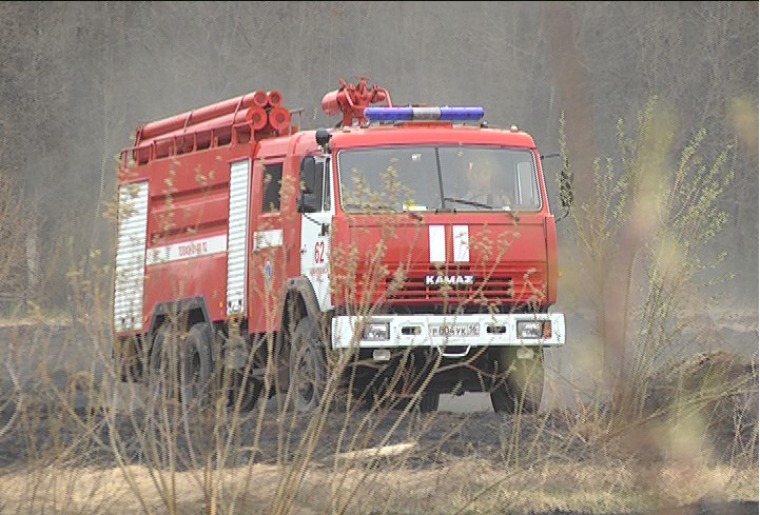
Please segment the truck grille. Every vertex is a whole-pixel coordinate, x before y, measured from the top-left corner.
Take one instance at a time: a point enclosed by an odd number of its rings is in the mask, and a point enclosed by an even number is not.
[[[428,264],[410,267],[406,275],[406,279],[401,287],[389,292],[388,301],[393,304],[436,304],[440,303],[459,304],[466,303],[521,304],[533,301],[540,301],[545,295],[545,273],[538,263],[533,267],[522,262],[518,267],[512,264],[490,265],[454,264],[440,269]],[[393,288],[393,278],[387,278],[386,287]]]

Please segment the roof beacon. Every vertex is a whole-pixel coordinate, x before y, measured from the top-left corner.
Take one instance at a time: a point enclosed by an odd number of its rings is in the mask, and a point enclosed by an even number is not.
[[[367,107],[364,111],[365,118],[370,121],[394,122],[403,121],[473,121],[480,120],[484,115],[484,109],[481,107],[447,107]]]

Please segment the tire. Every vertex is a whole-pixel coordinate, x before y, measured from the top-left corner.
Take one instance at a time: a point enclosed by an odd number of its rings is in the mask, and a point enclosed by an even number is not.
[[[411,411],[414,411],[416,407],[420,413],[427,413],[436,412],[438,409],[440,394],[427,393],[423,393],[417,402],[416,406],[412,406]],[[404,410],[412,400],[400,400],[392,407],[396,410]]]
[[[179,400],[179,395],[178,385],[179,381],[178,355],[174,352],[179,348],[175,341],[178,337],[177,330],[169,324],[164,324],[155,333],[151,347],[149,364],[147,372],[147,387],[153,403],[162,403],[169,400]]]
[[[364,392],[358,392],[364,396],[364,407],[369,410],[376,409],[388,409],[396,411],[401,411],[407,408],[423,382],[424,374],[431,373],[427,370],[414,372],[414,378],[400,386],[391,387],[388,383],[394,381],[389,377],[379,375],[370,381]],[[409,410],[414,411],[418,410],[422,413],[434,412],[438,410],[440,395],[429,391],[424,391]],[[414,370],[414,360],[412,356],[406,365]],[[397,374],[398,370],[392,373]],[[389,387],[394,389],[389,391]]]
[[[411,409],[413,412],[417,407],[421,413],[429,413],[438,411],[440,396],[438,393],[431,393],[425,392]],[[384,400],[383,405],[395,411],[403,411],[411,402],[411,398],[398,398],[396,394],[392,393]],[[365,405],[366,409],[371,410],[376,407],[377,399],[383,398],[382,390],[374,388],[368,397]]]
[[[240,400],[240,412],[244,413],[252,411],[255,408],[263,390],[263,385],[261,381],[250,376],[246,377],[244,373],[237,371],[233,371],[230,378],[231,386],[228,396],[228,406],[234,409],[238,401],[238,397],[242,397]]]
[[[425,413],[435,412],[438,410],[440,395],[436,393],[425,393],[422,397],[419,402],[419,406],[420,412]]]
[[[493,359],[496,366],[496,375],[497,379],[490,393],[491,402],[494,412],[513,414],[527,414],[537,412],[542,399],[544,383],[544,361],[543,348],[537,347],[532,348],[534,357],[527,359],[517,359],[518,348],[510,347],[503,347],[492,351]]]
[[[121,340],[118,351],[114,352],[113,362],[114,370],[120,382],[129,383],[135,383],[140,381],[142,376],[143,363],[143,359],[137,349],[142,347],[137,345],[138,339],[142,342],[142,337],[136,336]]]
[[[252,349],[245,339],[239,336],[234,339],[229,340],[225,346],[224,366],[220,366],[218,370],[219,377],[218,386],[224,390],[227,402],[227,407],[231,409],[237,409],[238,404],[241,413],[250,412],[255,408],[264,387],[262,380],[253,376],[250,371],[257,366],[256,351],[262,349]],[[230,357],[227,353],[231,353],[238,357],[231,360],[233,364],[229,367]],[[244,362],[238,362],[239,357],[244,356]]]
[[[186,412],[194,408],[202,408],[206,406],[212,395],[211,380],[213,370],[212,351],[213,331],[207,323],[199,323],[192,326],[181,348],[180,359],[180,396],[183,407]]]
[[[320,342],[318,329],[315,323],[308,317],[304,317],[298,323],[290,340],[290,356],[289,360],[290,374],[289,390],[293,409],[300,413],[309,413],[315,411],[319,406],[324,389],[327,374],[324,350]]]

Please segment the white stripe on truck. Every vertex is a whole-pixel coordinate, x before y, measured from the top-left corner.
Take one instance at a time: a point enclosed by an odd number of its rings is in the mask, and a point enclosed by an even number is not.
[[[149,266],[195,258],[219,253],[226,252],[227,248],[227,235],[224,234],[211,237],[204,238],[152,248],[147,251],[146,264]]]
[[[453,225],[454,262],[469,262],[470,258],[469,249],[469,227],[466,225]]]
[[[250,160],[246,159],[231,164],[228,242],[226,311],[228,316],[244,313],[246,308],[246,290],[248,243],[248,234],[250,178]]]
[[[437,262],[442,263],[446,261],[445,227],[442,225],[429,225],[429,248],[430,262],[433,263]]]
[[[148,202],[148,181],[119,185],[118,225],[117,246],[115,264],[114,305],[114,327],[117,332],[142,330],[142,319],[146,239]]]

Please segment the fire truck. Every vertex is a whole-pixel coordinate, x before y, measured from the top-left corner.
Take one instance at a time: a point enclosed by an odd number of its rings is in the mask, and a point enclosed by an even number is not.
[[[295,411],[310,412],[324,405],[333,380],[370,405],[395,399],[399,404],[433,412],[441,395],[488,391],[495,412],[517,413],[537,411],[544,389],[544,349],[565,345],[565,315],[549,311],[558,297],[558,239],[539,154],[532,136],[516,128],[490,129],[479,106],[393,105],[388,91],[363,77],[323,96],[322,107],[326,115],[341,118],[332,128],[300,129],[300,111],[286,109],[280,92],[260,90],[137,127],[133,144],[121,151],[118,169],[118,211],[113,298],[113,356],[121,380],[146,382],[175,377],[180,398],[198,400],[219,391],[220,377],[226,377],[224,392],[249,410],[259,399],[281,394]]]

